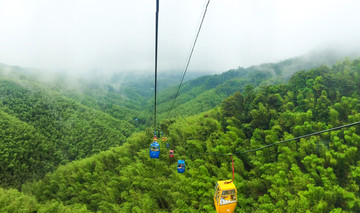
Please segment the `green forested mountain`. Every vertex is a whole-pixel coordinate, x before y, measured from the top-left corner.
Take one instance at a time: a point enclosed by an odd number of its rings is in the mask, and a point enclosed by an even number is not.
[[[27,180],[36,179],[41,178],[46,173],[55,169],[60,161],[61,157],[56,151],[55,143],[49,143],[48,139],[36,130],[33,126],[21,121],[17,118],[12,116],[1,110],[0,111],[0,171],[1,169],[0,178],[0,187],[14,186],[19,187]]]
[[[25,81],[25,84],[35,84],[48,90],[53,91],[82,104],[89,107],[106,113],[117,119],[124,120],[132,124],[138,129],[144,130],[149,124],[152,117],[152,113],[154,90],[154,78],[153,74],[141,74],[132,72],[119,74],[115,73],[103,73],[99,70],[86,75],[77,76],[72,76],[67,74],[57,73],[47,73],[40,70],[28,69],[0,64],[0,77],[13,81]],[[158,78],[158,92],[161,93],[167,90],[167,88],[177,84],[181,74],[180,71],[162,72]],[[185,82],[203,75],[203,72],[191,72],[185,78]]]
[[[125,74],[113,74],[106,77],[102,76],[97,78],[98,73],[88,79],[83,79],[77,84],[82,85],[81,94],[78,93],[79,89],[73,90],[65,90],[68,97],[74,98],[76,100],[82,100],[81,103],[93,107],[95,106],[99,109],[119,119],[125,119],[134,124],[139,129],[143,130],[149,125],[152,118],[152,114],[154,91],[154,78],[153,74],[123,73]],[[158,91],[160,94],[165,91],[171,86],[177,84],[180,77],[181,72],[167,72],[159,74],[158,81]],[[201,72],[190,73],[185,79],[185,82],[196,77],[203,75]]]
[[[332,50],[327,50],[325,51],[314,52],[306,55],[286,60],[276,63],[270,63],[253,66],[246,68],[239,67],[220,74],[204,76],[187,82],[183,84],[180,94],[177,99],[173,112],[168,116],[185,116],[194,115],[211,109],[218,105],[225,99],[237,91],[243,92],[246,85],[251,85],[255,87],[262,85],[267,85],[283,83],[287,82],[292,75],[294,73],[301,70],[308,70],[323,65],[333,65],[339,60],[343,60],[344,56]],[[169,110],[172,105],[178,86],[174,86],[159,94],[158,106],[160,118],[167,118]]]
[[[128,111],[117,112],[119,116],[104,112],[95,107],[87,106],[65,95],[35,81],[28,75],[12,67],[0,69],[0,100],[1,132],[0,137],[1,157],[1,187],[19,187],[27,180],[38,179],[48,172],[53,170],[60,164],[64,164],[76,159],[80,159],[121,144],[135,129],[133,124],[124,119],[127,115],[120,116],[120,113],[127,113]]]
[[[150,95],[143,92],[149,91],[150,81],[145,77],[140,79],[148,81],[148,84],[143,84],[143,89],[139,89],[142,83],[135,83],[138,78],[130,77],[121,80],[119,76],[109,79],[101,79],[97,82],[93,79],[74,79],[66,75],[56,74],[54,76],[44,73],[39,77],[38,70],[34,70],[0,64],[0,113],[1,119],[0,123],[2,127],[0,136],[1,158],[0,187],[14,187],[18,188],[26,181],[40,178],[49,171],[53,171],[59,164],[64,164],[73,160],[83,158],[123,143],[127,137],[137,128],[142,130],[148,115],[142,117],[140,112],[146,107],[146,101]],[[164,77],[160,82],[174,83],[166,79],[173,79],[171,74],[168,78]]]
[[[81,160],[77,160],[62,166],[47,175],[41,180],[24,184],[20,193],[13,190],[1,190],[4,194],[21,198],[28,201],[25,205],[32,205],[34,210],[53,208],[68,208],[75,211],[108,212],[214,212],[213,199],[214,187],[217,180],[232,178],[230,157],[223,155],[214,155],[201,153],[233,153],[261,147],[279,141],[349,123],[360,121],[360,60],[346,60],[331,67],[323,66],[306,71],[295,73],[286,84],[261,86],[257,91],[251,86],[246,86],[242,93],[237,92],[222,102],[220,107],[195,116],[162,121],[162,126],[175,153],[175,158],[169,158],[167,150],[162,143],[160,159],[149,159],[149,147],[152,137],[151,130],[134,134],[122,145]],[[238,191],[236,212],[360,212],[359,186],[360,182],[360,126],[351,127],[275,146],[254,152],[234,155],[235,171],[235,183]],[[0,196],[0,208],[15,210],[23,207],[17,200],[9,201],[6,196]],[[183,175],[176,172],[176,159],[185,159],[187,168]]]
[[[58,150],[62,150],[62,155],[64,159],[73,160],[77,158],[81,158],[120,143],[125,140],[124,136],[128,136],[132,131],[133,126],[121,120],[118,120],[102,112],[89,108],[58,94],[49,92],[35,86],[23,85],[6,80],[0,81],[0,92],[2,96],[1,108],[6,112],[35,127],[37,131],[45,136],[56,144]]]
[[[121,120],[125,120],[135,126],[138,130],[142,130],[151,124],[153,109],[154,81],[154,76],[148,74],[124,73],[120,74],[112,73],[105,73],[96,70],[92,73],[76,78],[63,74],[55,74],[51,75],[44,73],[39,78],[39,70],[25,69],[17,67],[11,67],[0,64],[3,70],[17,71],[15,77],[17,79],[32,79],[30,80],[46,84],[47,88],[91,108],[102,111],[112,116]],[[287,81],[294,72],[301,70],[306,70],[317,67],[323,64],[327,65],[331,65],[345,56],[332,50],[326,50],[309,54],[299,57],[282,61],[277,63],[271,63],[248,67],[230,70],[221,74],[203,76],[199,77],[201,73],[194,72],[189,72],[186,77],[170,117],[194,115],[211,109],[218,105],[225,99],[237,91],[244,91],[245,86],[250,84],[256,87],[262,85],[276,84]],[[173,72],[161,73],[158,78],[158,113],[160,119],[167,118],[169,110],[177,90],[181,72],[179,71],[171,71]],[[14,78],[14,74],[9,71],[6,73]]]

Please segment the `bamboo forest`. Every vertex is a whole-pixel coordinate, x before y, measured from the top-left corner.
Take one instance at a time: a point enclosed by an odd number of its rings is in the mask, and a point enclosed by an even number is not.
[[[312,212],[321,213],[360,212],[360,52],[356,45],[360,34],[357,24],[360,4],[334,1],[315,2],[283,1],[174,1],[148,1],[140,0],[123,2],[109,1],[30,1],[5,1],[0,3],[0,98],[0,213],[83,213],[88,212],[113,213],[169,213]],[[337,41],[341,49],[329,48],[326,44]],[[191,44],[187,57],[183,50]],[[180,68],[179,61],[185,62],[184,70]],[[345,48],[345,42],[351,43],[351,48]]]

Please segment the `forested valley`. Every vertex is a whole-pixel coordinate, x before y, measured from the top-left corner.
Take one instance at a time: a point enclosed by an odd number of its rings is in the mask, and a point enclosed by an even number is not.
[[[360,59],[352,60],[346,59],[331,66],[308,67],[304,70],[289,70],[291,63],[282,70],[280,64],[270,66],[271,72],[239,68],[219,75],[202,77],[191,80],[185,85],[178,109],[174,109],[176,117],[165,117],[171,99],[170,90],[164,90],[160,97],[161,129],[167,137],[171,149],[175,150],[175,157],[171,159],[165,143],[161,142],[160,159],[149,158],[149,147],[153,138],[153,129],[149,128],[152,121],[149,109],[153,100],[132,90],[133,94],[127,97],[115,91],[94,87],[86,92],[81,93],[64,89],[57,85],[45,86],[19,71],[13,71],[11,76],[1,69],[0,90],[0,212],[215,212],[213,198],[216,181],[232,179],[231,157],[224,155],[215,155],[203,153],[234,153],[235,175],[234,182],[237,188],[237,206],[235,212],[360,212],[359,186],[360,182],[360,126],[354,126],[274,146],[258,151],[240,154],[240,152],[257,148],[280,141],[354,122],[360,121]],[[182,175],[176,171],[178,158],[186,160],[186,171]],[[99,91],[105,91],[103,96]]]

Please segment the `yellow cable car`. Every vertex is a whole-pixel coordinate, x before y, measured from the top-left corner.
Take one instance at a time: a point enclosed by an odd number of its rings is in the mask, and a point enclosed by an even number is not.
[[[215,188],[214,201],[217,213],[233,213],[236,207],[237,201],[237,190],[232,180],[229,180],[225,181],[218,181]]]

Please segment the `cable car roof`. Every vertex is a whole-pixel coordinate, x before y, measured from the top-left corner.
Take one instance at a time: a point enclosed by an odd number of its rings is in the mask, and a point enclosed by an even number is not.
[[[225,190],[236,189],[236,188],[233,182],[229,183],[226,184],[226,182],[232,181],[230,180],[224,180],[222,181],[218,181],[218,184],[221,190]]]

